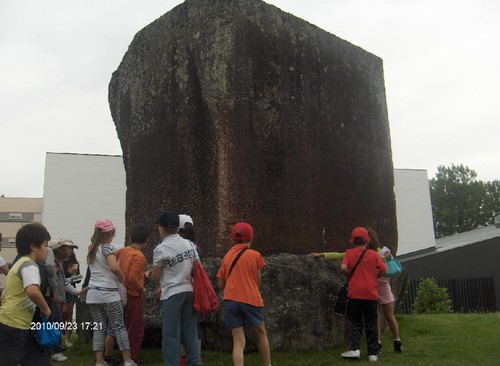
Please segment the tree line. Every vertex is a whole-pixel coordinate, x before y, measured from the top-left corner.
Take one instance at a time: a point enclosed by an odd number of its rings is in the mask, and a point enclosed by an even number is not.
[[[462,164],[452,165],[448,167],[440,165],[435,177],[429,180],[435,234],[436,238],[440,238],[472,230],[493,224],[496,216],[500,214],[500,180],[484,182],[477,179],[477,172]]]

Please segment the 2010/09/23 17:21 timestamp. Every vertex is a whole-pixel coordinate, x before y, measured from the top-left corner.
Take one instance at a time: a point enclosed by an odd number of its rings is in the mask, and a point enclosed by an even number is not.
[[[81,323],[73,322],[31,322],[31,330],[35,330],[46,329],[48,330],[55,329],[62,331],[70,330],[71,331],[77,331],[77,329],[94,331],[95,330],[101,330],[104,328],[102,322],[79,322]]]

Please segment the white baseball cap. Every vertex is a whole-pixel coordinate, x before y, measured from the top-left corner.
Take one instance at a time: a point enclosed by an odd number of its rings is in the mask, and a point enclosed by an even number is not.
[[[191,223],[189,224],[193,225],[193,221],[191,217],[191,216],[184,214],[180,214],[179,217],[179,228],[184,230],[186,222],[187,223]]]

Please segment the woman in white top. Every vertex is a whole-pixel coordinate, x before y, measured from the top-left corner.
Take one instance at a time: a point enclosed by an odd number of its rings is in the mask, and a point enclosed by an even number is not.
[[[86,298],[86,302],[89,306],[93,320],[93,328],[94,332],[93,341],[93,350],[95,354],[96,362],[96,366],[100,366],[105,365],[104,356],[104,341],[108,322],[112,327],[116,337],[124,362],[124,366],[136,366],[135,362],[131,358],[129,341],[127,331],[124,324],[123,305],[118,289],[118,282],[122,283],[124,279],[123,273],[121,272],[115,252],[115,247],[111,243],[115,234],[115,227],[111,221],[107,219],[101,219],[96,221],[95,228],[87,259],[91,274]]]

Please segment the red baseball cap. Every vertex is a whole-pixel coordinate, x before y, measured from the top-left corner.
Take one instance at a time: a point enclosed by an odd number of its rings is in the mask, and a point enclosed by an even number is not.
[[[362,238],[363,242],[368,242],[370,238],[369,235],[368,231],[363,227],[357,227],[352,231],[351,235],[351,239],[350,240],[351,244],[354,243],[356,237]]]
[[[253,239],[254,234],[253,229],[251,225],[245,222],[238,222],[232,227],[231,236],[232,240],[248,240]]]

